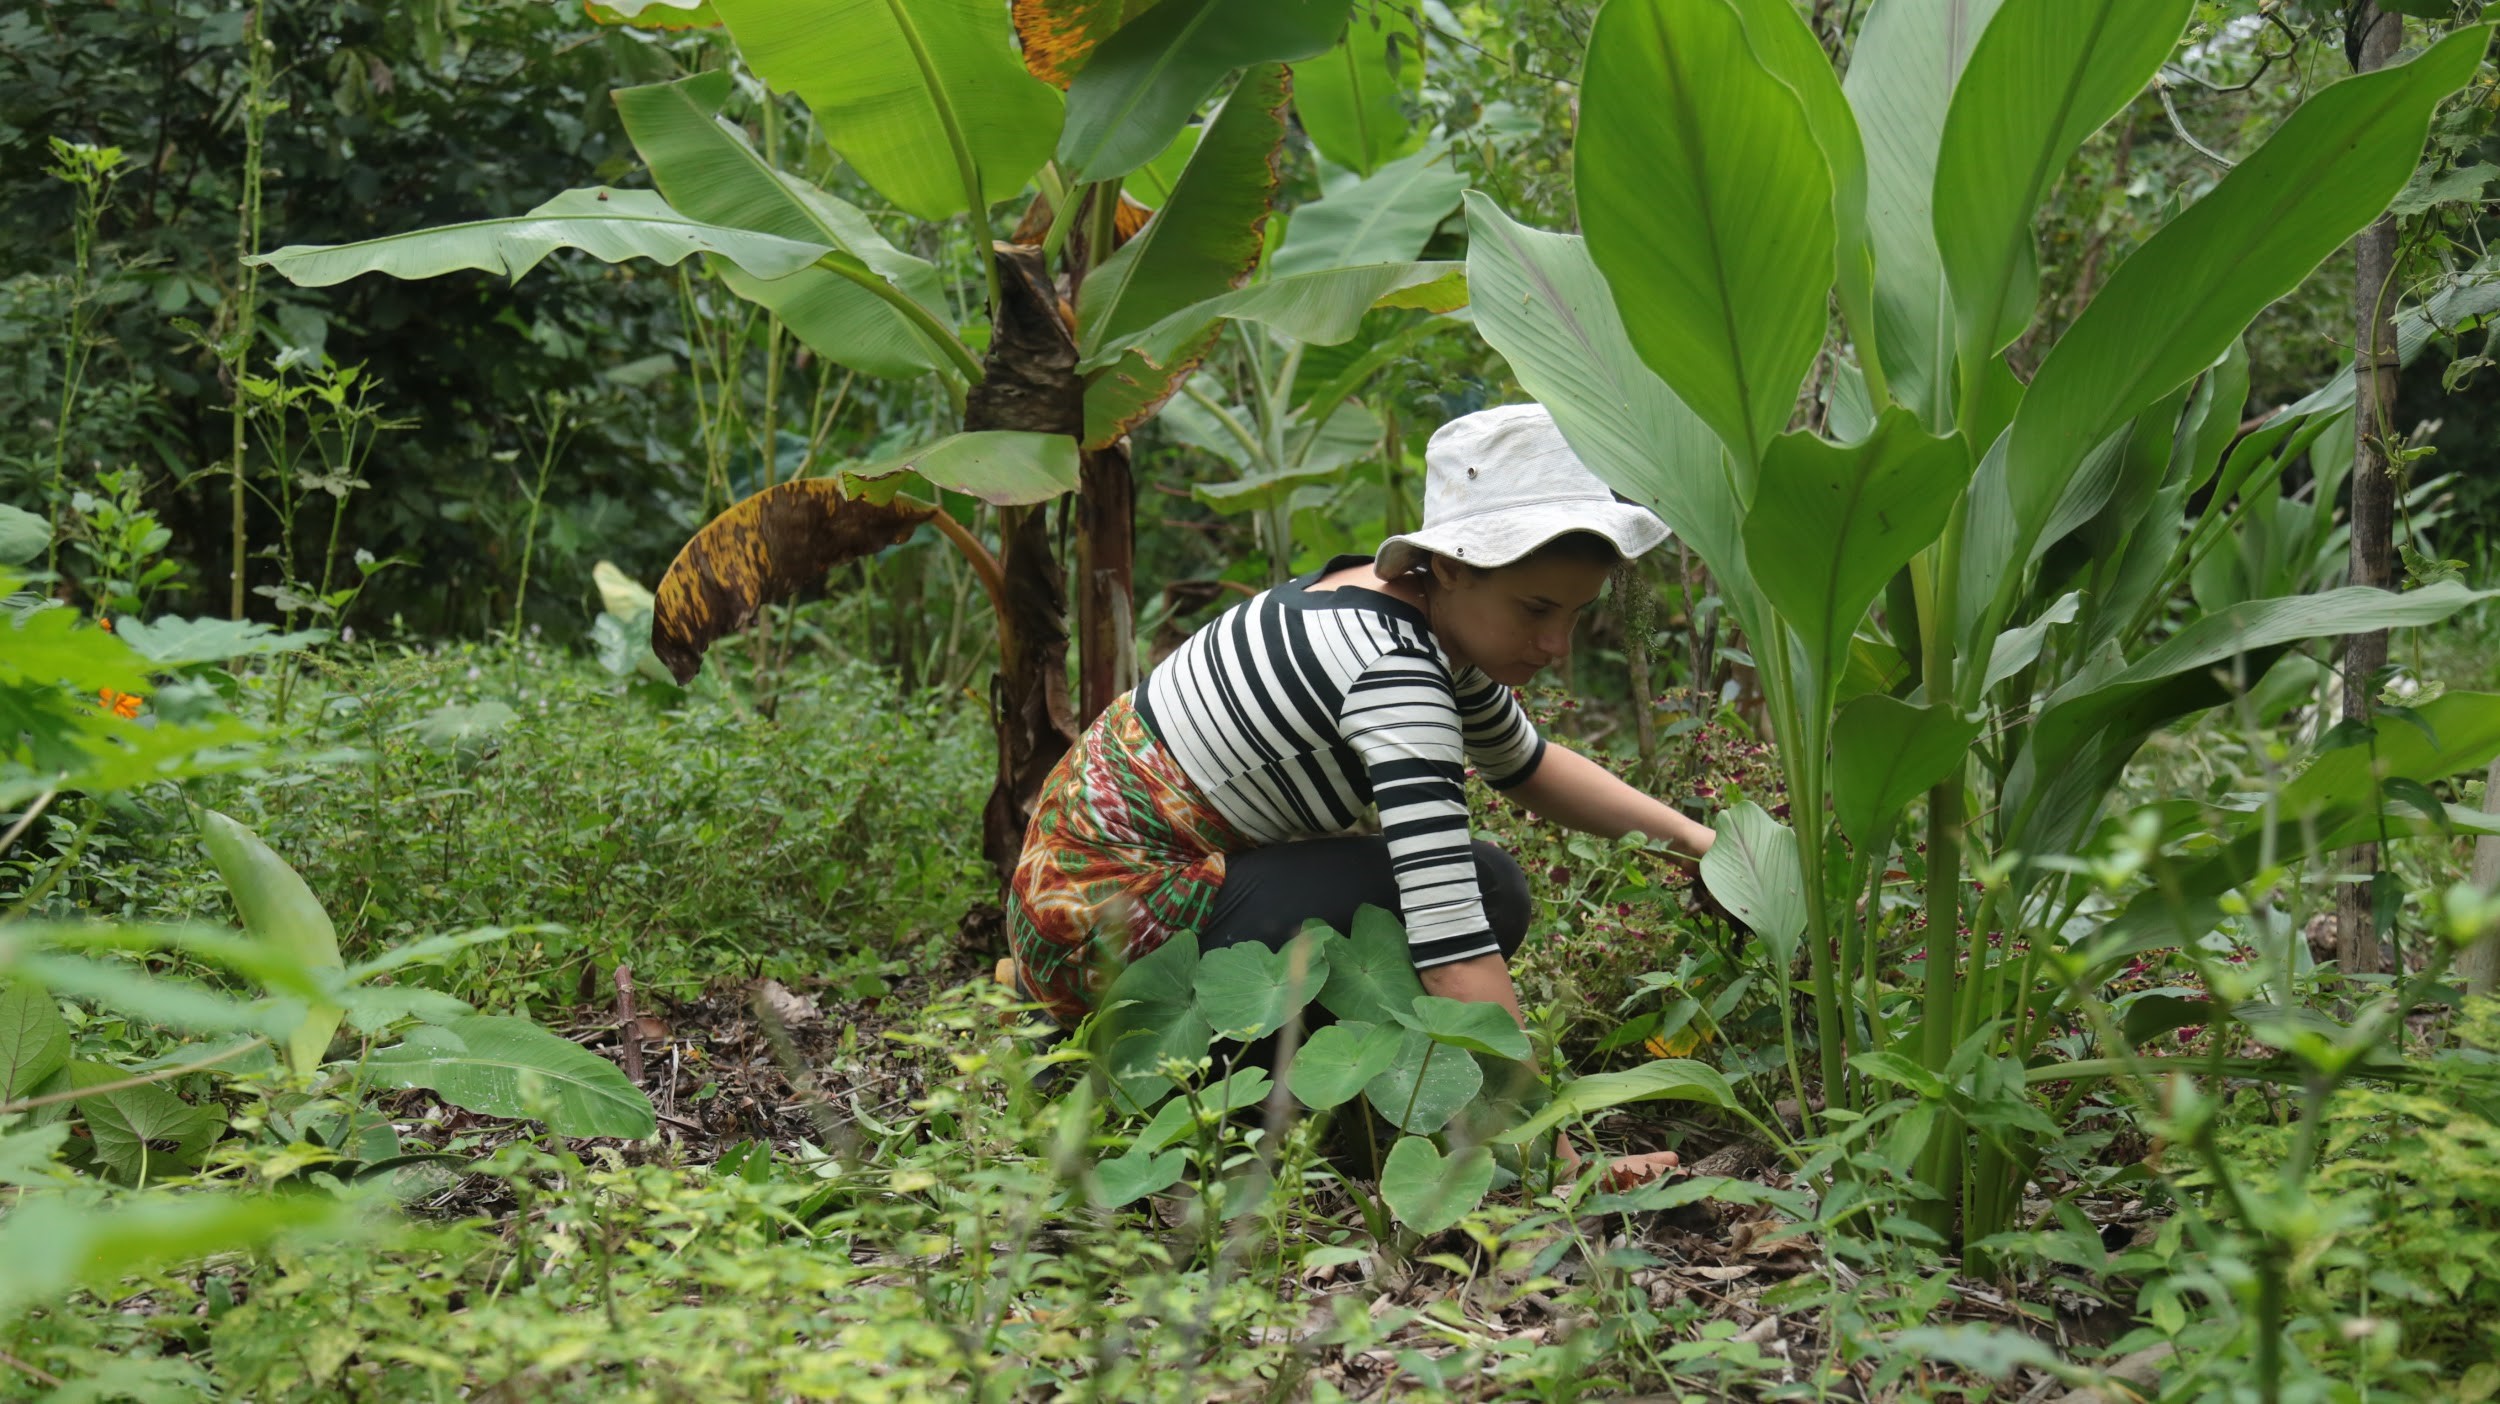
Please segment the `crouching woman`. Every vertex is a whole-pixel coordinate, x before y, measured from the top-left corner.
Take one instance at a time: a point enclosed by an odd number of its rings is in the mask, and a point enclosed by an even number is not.
[[[1281,947],[1313,919],[1346,931],[1360,905],[1398,913],[1424,990],[1521,1013],[1509,968],[1531,921],[1529,884],[1511,856],[1471,835],[1464,780],[1470,766],[1510,801],[1556,824],[1607,838],[1640,832],[1697,860],[1712,832],[1536,731],[1511,690],[1568,654],[1575,615],[1597,598],[1615,565],[1661,544],[1669,532],[1648,510],[1621,502],[1578,460],[1541,406],[1519,404],[1460,417],[1431,438],[1421,529],[1385,541],[1376,559],[1350,556],[1234,606],[1204,626],[1098,718],[1046,781],[1011,889],[1010,936],[1019,990],[1067,1023],[1088,1013],[1112,972],[1182,931],[1195,931],[1202,950],[1249,942]],[[1358,832],[1376,810],[1377,833]]]

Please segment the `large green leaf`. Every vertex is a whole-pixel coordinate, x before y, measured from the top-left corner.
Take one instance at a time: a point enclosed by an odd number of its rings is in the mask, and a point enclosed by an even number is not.
[[[1999,6],[1999,0],[1884,0],[1870,8],[1854,49],[1844,87],[1862,128],[1868,165],[1868,233],[1875,266],[1875,336],[1892,393],[1939,433],[1953,425],[1953,315],[1934,232],[1932,200],[1938,151],[1951,96],[1970,54]]]
[[[2224,701],[2232,691],[2210,671],[2226,660],[2306,639],[2434,623],[2500,591],[2475,592],[2455,582],[2444,582],[2402,595],[2367,587],[2351,587],[2314,595],[2249,601],[2205,616],[2126,667],[2087,668],[2048,698],[2031,729],[2029,742],[2008,775],[2002,799],[2011,846],[2032,853],[2068,851],[2082,837],[2121,770],[2151,732],[2169,721]]]
[[[1450,164],[1447,147],[1437,144],[1390,163],[1368,177],[1331,191],[1324,199],[1298,207],[1269,266],[1272,277],[1335,268],[1410,260],[1419,254],[1439,224],[1456,206],[1467,179]]]
[[[1495,1139],[1505,1144],[1531,1144],[1564,1124],[1608,1108],[1644,1100],[1676,1100],[1695,1101],[1723,1109],[1735,1107],[1734,1092],[1723,1075],[1706,1064],[1687,1059],[1662,1059],[1620,1072],[1598,1074],[1575,1080],[1558,1090],[1551,1101],[1538,1114],[1500,1133]]]
[[[2500,252],[2492,252],[2466,268],[2421,305],[2405,308],[2394,317],[2400,363],[2408,366],[2435,339],[2500,311]],[[2331,415],[2353,407],[2357,382],[2350,362],[2271,422],[2278,425],[2301,416]]]
[[[1364,176],[1414,150],[1423,138],[1406,116],[1405,105],[1419,96],[1426,64],[1413,8],[1386,0],[1358,0],[1343,38],[1329,51],[1295,70],[1295,106],[1303,129],[1321,155]]]
[[[1727,0],[1612,0],[1594,26],[1586,66],[1581,129],[1575,150],[1575,191],[1590,254],[1603,271],[1635,346],[1680,398],[1708,423],[1748,469],[1757,463],[1792,411],[1797,388],[1822,344],[1835,247],[1832,176],[1797,94],[1756,60],[1743,23]]]
[[[1344,23],[1349,0],[1162,0],[1095,48],[1067,92],[1067,121],[1057,143],[1057,165],[1071,182],[1099,181],[1126,173],[1160,154],[1226,73],[1255,64],[1294,61],[1322,53],[1332,45]]]
[[[150,620],[128,619],[117,621],[113,632],[156,667],[170,669],[206,663],[223,663],[237,658],[297,652],[331,637],[327,630],[281,631],[263,622],[162,615]]]
[[[1295,1056],[1288,1070],[1288,1084],[1295,1097],[1312,1110],[1329,1110],[1349,1100],[1396,1061],[1406,1037],[1400,1025],[1346,1021],[1327,1025],[1314,1031]]]
[[[2413,62],[2338,82],[2303,104],[2267,142],[2127,259],[2044,360],[2006,437],[2002,504],[1992,508],[1981,500],[1986,474],[1974,483],[1971,517],[1996,512],[2011,526],[2001,551],[1965,554],[1973,569],[2026,560],[2084,456],[2137,413],[2217,360],[2263,308],[2292,289],[2386,206],[2413,170],[2432,109],[2470,76],[2491,36],[2487,26],[2459,31]],[[1966,573],[1965,650],[1993,635],[2003,580],[1975,588]]]
[[[302,878],[250,829],[212,809],[202,816],[202,840],[226,885],[247,933],[307,970],[344,970],[332,921]],[[289,1061],[299,1073],[316,1069],[345,1011],[338,1005],[314,1002],[285,1042]]]
[[[1968,461],[1960,438],[1930,436],[1912,412],[1894,407],[1884,411],[1872,436],[1855,445],[1836,445],[1808,432],[1785,434],[1771,441],[1742,530],[1757,586],[1803,642],[1814,686],[1824,694],[1837,685],[1855,627],[1894,573],[1938,537],[1969,475]]]
[[[596,188],[565,191],[524,215],[444,226],[332,246],[290,245],[245,261],[272,269],[300,286],[327,286],[374,271],[405,279],[426,279],[469,268],[497,273],[516,280],[558,248],[577,248],[609,263],[647,257],[669,266],[697,253],[712,253],[761,278],[782,278],[832,252],[831,246],[698,221],[675,210],[654,192]]]
[[[7,504],[0,504],[0,566],[22,565],[44,554],[51,539],[51,526],[44,517]]]
[[[550,1131],[566,1136],[641,1139],[654,1134],[657,1119],[648,1098],[610,1062],[524,1019],[510,1016],[475,1015],[440,1026],[422,1025],[411,1029],[400,1044],[372,1053],[363,1064],[367,1081],[383,1087],[428,1088],[454,1106],[502,1118],[543,1118]]]
[[[127,1183],[151,1182],[196,1171],[204,1154],[223,1132],[228,1121],[221,1106],[187,1104],[160,1084],[149,1083],[80,1095],[75,1102],[98,1160]],[[69,1084],[75,1089],[101,1088],[129,1081],[130,1073],[112,1065],[81,1061],[68,1064]]]
[[[1447,1048],[1523,1062],[1532,1055],[1526,1034],[1505,1008],[1493,1003],[1457,1000],[1427,995],[1413,1001],[1410,1011],[1399,1011],[1394,1016],[1402,1026],[1421,1033]]]
[[[1982,727],[1979,719],[1957,716],[1947,707],[1913,705],[1877,692],[1855,698],[1838,711],[1832,730],[1831,790],[1835,818],[1858,852],[1880,861],[1893,824],[1910,800],[1959,768]]]
[[[1958,346],[1966,363],[1974,364],[2011,343],[2032,319],[2038,284],[2033,215],[2083,140],[2132,101],[2168,57],[2193,8],[2193,0],[2005,0],[1979,41],[1953,90],[1936,163],[1932,220],[1956,314]]]
[[[1394,1062],[1365,1087],[1370,1105],[1400,1130],[1425,1135],[1435,1133],[1479,1094],[1483,1085],[1482,1069],[1470,1053],[1438,1044],[1422,1032],[1407,1029]]]
[[[1077,296],[1081,347],[1088,350],[1145,329],[1173,313],[1240,286],[1256,267],[1263,250],[1263,231],[1278,178],[1276,160],[1284,136],[1286,77],[1282,66],[1269,64],[1248,72],[1197,142],[1168,199],[1137,235],[1086,276]],[[1134,353],[1092,379],[1122,403],[1109,417],[1123,432],[1167,398],[1188,367],[1184,357],[1160,368]],[[1092,385],[1088,385],[1089,420],[1098,412]],[[1089,428],[1089,441],[1112,437]]]
[[[733,291],[772,310],[807,345],[836,363],[876,375],[905,376],[949,363],[928,324],[944,325],[945,294],[933,265],[893,248],[858,209],[797,177],[772,169],[735,128],[716,116],[734,89],[728,70],[715,70],[674,82],[623,89],[612,94],[628,132],[670,205],[690,217],[831,248],[825,262],[776,278],[759,278],[733,266],[724,270]],[[929,317],[916,320],[868,286],[875,279],[921,305]]]
[[[1394,1025],[1396,1013],[1408,1010],[1424,991],[1414,969],[1406,935],[1396,915],[1375,907],[1359,907],[1350,933],[1330,951],[1330,978],[1319,994],[1322,1005],[1340,1019],[1378,1025]]]
[[[1361,327],[1365,314],[1377,307],[1405,307],[1440,312],[1466,304],[1464,265],[1447,262],[1401,262],[1335,269],[1264,280],[1185,308],[1136,333],[1117,338],[1080,360],[1080,368],[1091,372],[1134,350],[1156,366],[1172,366],[1202,340],[1209,325],[1223,319],[1260,323],[1289,338],[1329,346],[1350,339]]]
[[[967,174],[977,179],[984,205],[1017,193],[1048,157],[1061,129],[1061,98],[1054,88],[1029,74],[1013,47],[1006,8],[992,0],[714,0],[749,69],[776,89],[796,92],[807,102],[825,139],[877,190],[909,213],[936,220],[968,209]]]
[[[1125,966],[1102,993],[1092,1028],[1093,1049],[1111,1083],[1115,1104],[1125,1111],[1143,1111],[1170,1090],[1174,1083],[1156,1069],[1166,1057],[1188,1062],[1206,1056],[1213,1032],[1198,1008],[1194,981],[1200,957],[1195,933],[1182,932]]]
[[[1066,435],[988,429],[952,434],[904,455],[846,470],[846,478],[870,481],[911,473],[937,487],[966,494],[998,506],[1032,505],[1075,491],[1080,471],[1076,442]]]
[[[1858,122],[1827,51],[1791,0],[1734,0],[1756,55],[1765,68],[1797,93],[1809,126],[1832,174],[1836,262],[1836,290],[1847,323],[1856,338],[1859,362],[1882,382],[1872,303],[1874,268],[1867,223],[1868,165]]]
[[[50,992],[25,980],[0,983],[0,1100],[14,1100],[27,1095],[29,1089],[53,1075],[67,1062],[71,1047],[70,1030]]]
[[[1614,490],[1653,509],[1706,562],[1731,599],[1748,594],[1750,577],[1739,528],[1745,510],[1726,468],[1720,441],[1635,352],[1609,289],[1581,239],[1518,225],[1480,192],[1465,196],[1469,231],[1468,267],[1476,328],[1505,359],[1524,390],[1548,408],[1581,460]]]
[[[1197,1009],[1211,1029],[1224,1038],[1247,1042],[1275,1032],[1300,1011],[1329,979],[1329,967],[1320,942],[1299,937],[1282,950],[1251,941],[1204,952],[1196,970],[1194,986]]]
[[[1481,1203],[1491,1186],[1495,1167],[1490,1147],[1475,1146],[1446,1159],[1428,1138],[1412,1134],[1399,1139],[1385,1159],[1379,1181],[1381,1196],[1399,1222],[1418,1234],[1429,1235],[1451,1226]]]
[[[1808,918],[1796,834],[1750,800],[1719,812],[1714,821],[1715,841],[1699,862],[1700,875],[1709,892],[1743,923],[1771,945],[1783,977]]]

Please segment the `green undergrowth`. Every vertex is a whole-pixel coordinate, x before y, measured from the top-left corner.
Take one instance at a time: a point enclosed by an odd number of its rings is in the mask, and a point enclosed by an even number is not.
[[[988,890],[971,825],[990,778],[980,718],[943,702],[898,700],[891,678],[868,666],[834,662],[795,671],[772,718],[709,687],[682,694],[616,677],[534,640],[524,644],[334,650],[315,659],[282,705],[312,763],[200,784],[196,798],[245,822],[296,866],[333,916],[350,959],[414,936],[466,926],[536,924],[561,928],[458,957],[440,970],[447,991],[485,1007],[560,1010],[627,963],[641,989],[685,998],[724,978],[881,979],[910,964]],[[224,921],[227,903],[183,805],[154,792],[74,804],[49,838],[9,855],[24,872],[40,869],[68,845],[87,803],[107,804],[79,862],[48,898],[52,915]],[[271,673],[244,677],[243,714],[275,715],[281,686]]]

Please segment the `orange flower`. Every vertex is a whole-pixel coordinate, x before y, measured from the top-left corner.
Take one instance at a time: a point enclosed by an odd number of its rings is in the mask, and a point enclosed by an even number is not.
[[[99,699],[105,707],[123,719],[135,719],[140,712],[143,699],[138,696],[106,688],[99,691]]]
[[[113,620],[108,616],[99,616],[96,621],[99,628],[106,632],[113,632]]]

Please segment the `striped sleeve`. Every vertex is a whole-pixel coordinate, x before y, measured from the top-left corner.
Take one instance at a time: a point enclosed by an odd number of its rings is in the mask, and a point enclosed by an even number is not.
[[[1457,706],[1462,720],[1467,761],[1497,790],[1508,790],[1533,776],[1544,754],[1545,742],[1534,728],[1512,689],[1495,681],[1477,669],[1468,668],[1455,679]]]
[[[1418,970],[1499,951],[1485,914],[1470,837],[1463,782],[1466,746],[1456,694],[1445,666],[1428,652],[1400,650],[1378,656],[1348,687],[1339,716],[1340,735],[1365,766],[1388,845],[1414,964]]]

